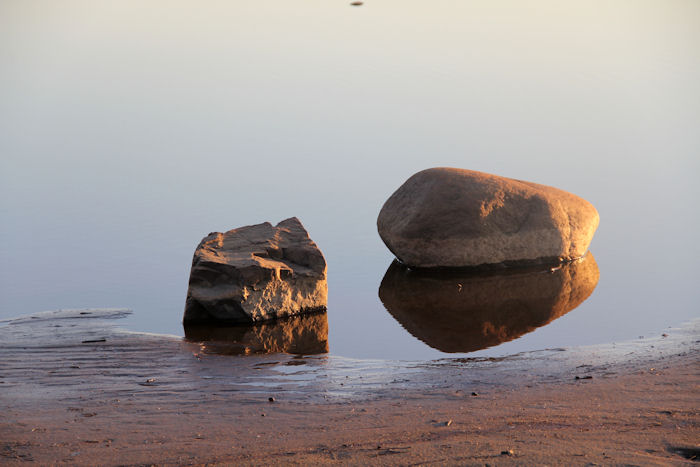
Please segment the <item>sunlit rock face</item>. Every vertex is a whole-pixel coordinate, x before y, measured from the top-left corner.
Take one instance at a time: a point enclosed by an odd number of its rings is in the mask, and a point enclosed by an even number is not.
[[[534,330],[571,311],[587,299],[596,287],[599,277],[599,271],[594,258],[590,252],[583,258],[552,268],[504,269],[500,271],[478,272],[471,270],[411,270],[395,260],[389,267],[379,288],[379,297],[390,314],[410,333],[433,348],[450,353],[475,351],[509,341]]]
[[[269,222],[234,229],[224,233],[211,233],[201,241],[194,254],[184,315],[184,323],[220,321],[235,324],[250,324],[277,318],[309,312],[325,311],[327,302],[326,262],[321,252],[297,218],[289,218],[272,227]]]
[[[380,212],[377,222],[379,234],[386,245],[404,264],[414,267],[459,267],[489,264],[528,264],[557,262],[583,257],[600,221],[595,207],[582,198],[556,188],[463,169],[447,168],[434,168],[418,172],[407,180],[386,202]]]
[[[200,347],[203,352],[215,354],[234,355],[277,353],[304,354],[306,355],[328,353],[328,327],[327,316],[324,312],[302,316],[298,316],[262,323],[252,326],[216,326],[204,324],[184,324],[185,336],[188,341],[200,342]]]

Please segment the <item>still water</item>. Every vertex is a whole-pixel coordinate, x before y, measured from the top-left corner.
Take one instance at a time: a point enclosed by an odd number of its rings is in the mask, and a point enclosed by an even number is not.
[[[328,344],[330,354],[356,358],[427,359],[447,355],[500,355],[535,349],[614,342],[652,335],[699,316],[698,261],[700,146],[700,3],[692,0],[561,2],[366,1],[361,8],[342,1],[76,1],[55,2],[7,0],[0,3],[0,319],[60,308],[127,307],[135,311],[125,322],[128,329],[179,335],[192,253],[201,238],[210,232],[298,215],[327,258],[329,283]],[[433,166],[461,167],[556,186],[586,198],[597,207],[602,221],[591,246],[598,281],[586,299],[564,313],[553,312],[518,338],[481,350],[455,344],[455,336],[432,331],[445,324],[424,315],[407,313],[400,286],[392,286],[392,256],[376,234],[376,217],[385,199],[414,172]],[[528,278],[466,278],[476,291],[540,290],[527,284]],[[430,303],[449,300],[437,284],[419,298]],[[509,317],[507,302],[487,305]]]

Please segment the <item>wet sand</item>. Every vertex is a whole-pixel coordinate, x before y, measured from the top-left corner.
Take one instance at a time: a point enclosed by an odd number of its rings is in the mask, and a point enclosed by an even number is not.
[[[505,359],[454,359],[416,364],[343,360],[320,356],[304,358],[284,355],[237,357],[210,354],[200,345],[168,337],[119,332],[110,325],[56,325],[56,320],[5,327],[0,347],[0,464],[137,465],[303,465],[326,464],[353,465],[617,465],[697,465],[691,458],[698,454],[700,359],[696,325],[689,329],[668,331],[668,336],[622,345],[582,349],[560,349]]]

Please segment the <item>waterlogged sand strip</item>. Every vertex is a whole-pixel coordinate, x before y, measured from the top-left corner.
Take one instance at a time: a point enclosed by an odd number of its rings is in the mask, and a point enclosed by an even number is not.
[[[120,332],[114,320],[90,320],[79,314],[73,319],[13,322],[0,325],[0,411],[0,460],[11,465],[32,461],[41,464],[93,465],[98,458],[103,465],[154,463],[161,464],[210,463],[248,465],[329,464],[367,464],[402,465],[435,462],[445,464],[516,464],[553,463],[574,465],[628,463],[651,465],[690,462],[698,435],[698,324],[666,331],[667,336],[633,343],[569,350],[555,349],[497,359],[447,359],[428,362],[360,361],[335,357],[278,355],[235,357],[205,353],[199,345],[168,337]]]
[[[198,401],[201,394],[221,391],[251,393],[283,392],[298,400],[313,402],[390,397],[396,390],[447,391],[468,386],[480,388],[501,387],[519,388],[524,385],[566,381],[587,376],[608,377],[646,367],[652,362],[677,357],[691,357],[697,353],[700,320],[689,323],[683,328],[671,329],[656,337],[618,344],[527,352],[499,358],[449,358],[420,362],[352,359],[327,355],[295,355],[283,354],[231,356],[225,343],[212,344],[184,341],[178,337],[128,332],[119,328],[117,319],[127,315],[127,310],[74,310],[46,313],[6,321],[0,327],[0,360],[2,364],[1,384],[5,398],[29,402],[52,394],[70,399],[83,397],[87,389],[94,389],[112,398],[135,393],[182,393],[183,400]]]

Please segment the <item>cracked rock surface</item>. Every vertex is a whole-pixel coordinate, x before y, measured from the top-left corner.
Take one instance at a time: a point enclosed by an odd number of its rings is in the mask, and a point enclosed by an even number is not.
[[[237,228],[224,233],[212,232],[201,241],[194,254],[183,321],[187,323],[222,321],[232,324],[250,324],[310,312],[325,311],[327,302],[326,262],[323,255],[298,219],[294,217],[285,220],[274,226],[267,222],[255,225]]]

